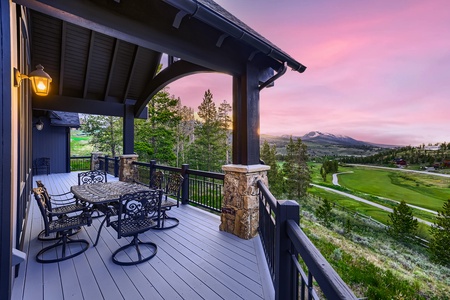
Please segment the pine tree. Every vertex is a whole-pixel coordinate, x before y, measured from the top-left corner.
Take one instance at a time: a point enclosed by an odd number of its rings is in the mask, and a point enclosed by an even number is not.
[[[226,155],[223,149],[223,135],[221,135],[221,125],[218,118],[218,113],[215,106],[212,93],[208,89],[204,95],[203,101],[199,107],[198,115],[202,120],[197,121],[194,129],[195,139],[189,148],[189,164],[195,169],[217,172],[221,170],[221,166],[225,163]]]
[[[93,144],[96,149],[114,157],[122,153],[122,119],[118,117],[95,115],[88,115],[84,117],[84,121],[81,127],[82,131],[91,136],[92,137],[90,142]]]
[[[438,216],[437,214],[436,220],[430,230],[431,239],[429,245],[429,249],[431,256],[432,260],[442,264],[450,267],[450,199],[444,203],[442,211],[438,211]]]
[[[308,158],[307,153],[307,147],[299,137],[296,142],[294,142],[291,135],[289,143],[286,146],[286,157],[285,162],[283,165],[283,170],[286,181],[285,185],[287,194],[291,198],[295,198],[300,199],[306,195],[306,192],[311,180],[309,166],[308,168],[307,162]]]
[[[281,175],[279,171],[279,167],[277,163],[276,156],[276,145],[270,146],[268,142],[265,140],[261,148],[260,158],[263,160],[266,165],[270,166],[270,170],[267,173],[269,186],[270,190],[275,197],[281,196],[282,192],[282,188]]]
[[[399,205],[393,209],[393,212],[389,214],[389,218],[388,225],[389,226],[388,231],[393,237],[398,238],[404,240],[413,236],[418,228],[418,220],[414,219],[412,209],[407,205],[405,201],[401,201]]]
[[[218,112],[218,121],[220,125],[221,133],[220,131],[221,138],[221,142],[224,146],[220,148],[224,152],[225,158],[225,164],[231,163],[231,129],[232,121],[230,115],[232,111],[231,105],[224,99],[223,102],[219,105]]]
[[[331,225],[332,220],[333,222],[332,207],[331,202],[327,199],[323,199],[322,204],[317,208],[316,213],[317,218],[321,220],[324,224],[326,227],[330,227]]]
[[[176,128],[175,133],[176,144],[175,148],[176,162],[175,166],[179,167],[183,164],[188,162],[187,159],[187,150],[189,146],[194,140],[194,131],[195,125],[194,110],[191,108],[186,106],[182,106],[180,101],[177,108],[177,113],[181,119]]]
[[[175,151],[176,139],[176,129],[181,119],[177,110],[180,100],[169,93],[167,88],[157,93],[148,103],[148,116],[147,120],[135,120],[135,150],[143,161],[147,160],[154,159],[159,163],[169,165],[175,164],[176,160]]]

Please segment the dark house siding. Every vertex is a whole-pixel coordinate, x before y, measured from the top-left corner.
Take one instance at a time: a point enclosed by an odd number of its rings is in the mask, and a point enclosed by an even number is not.
[[[50,173],[66,173],[71,171],[67,167],[67,160],[70,159],[70,152],[68,140],[70,137],[69,128],[65,127],[51,126],[48,118],[41,118],[41,120],[44,124],[43,130],[39,131],[33,126],[33,160],[42,157],[50,157]]]

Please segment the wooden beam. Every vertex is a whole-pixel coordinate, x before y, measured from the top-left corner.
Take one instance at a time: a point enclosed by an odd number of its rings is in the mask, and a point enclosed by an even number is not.
[[[155,76],[145,90],[142,98],[144,101],[137,104],[135,108],[135,115],[140,115],[141,113],[153,96],[157,93],[163,88],[172,82],[176,81],[176,80],[186,76],[198,73],[210,72],[214,72],[213,70],[182,60],[178,60],[170,65]]]
[[[251,165],[260,163],[259,148],[259,127],[260,123],[259,112],[259,91],[258,87],[260,74],[258,68],[252,64],[247,64],[247,71],[244,75],[233,77],[233,131],[232,154],[233,164]]]
[[[111,82],[114,72],[114,67],[116,62],[119,45],[120,41],[117,39],[115,39],[113,54],[110,64],[110,69],[108,75],[107,82],[104,93],[104,98],[105,102],[108,96]]]

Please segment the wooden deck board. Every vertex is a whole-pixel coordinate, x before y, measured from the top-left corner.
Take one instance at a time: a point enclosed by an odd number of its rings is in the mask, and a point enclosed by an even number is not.
[[[180,219],[180,225],[170,230],[150,230],[140,235],[141,240],[155,242],[158,246],[158,254],[148,262],[133,266],[118,266],[111,261],[111,254],[120,246],[129,243],[129,238],[117,239],[117,233],[110,227],[103,227],[97,247],[92,247],[102,218],[94,219],[92,226],[83,228],[74,238],[87,239],[91,244],[88,250],[75,258],[62,262],[50,264],[39,264],[34,260],[38,251],[53,242],[39,242],[36,237],[43,227],[42,220],[33,196],[25,234],[25,250],[29,258],[21,265],[19,275],[14,282],[13,299],[171,299],[273,299],[273,289],[265,261],[261,254],[259,237],[249,240],[243,240],[233,235],[219,231],[220,217],[188,205],[183,205],[170,211],[169,215]],[[37,175],[33,180],[42,180],[51,194],[60,194],[70,190],[70,185],[77,185],[77,173]],[[118,180],[109,176],[108,181]]]

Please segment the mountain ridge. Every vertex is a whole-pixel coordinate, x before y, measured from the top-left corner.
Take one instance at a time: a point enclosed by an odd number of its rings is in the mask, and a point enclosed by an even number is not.
[[[327,145],[328,144],[348,146],[363,146],[365,145],[375,147],[386,148],[390,148],[401,147],[398,145],[393,145],[381,144],[364,141],[357,140],[351,137],[345,135],[335,134],[318,131],[311,131],[302,136],[293,136],[293,138],[300,138],[304,141],[307,141],[319,144]],[[281,135],[282,138],[290,138],[290,135]]]

